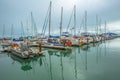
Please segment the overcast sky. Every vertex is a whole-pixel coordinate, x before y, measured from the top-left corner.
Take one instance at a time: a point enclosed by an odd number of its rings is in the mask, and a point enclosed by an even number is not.
[[[61,6],[63,6],[63,25],[64,29],[66,29],[70,18],[71,13],[73,9],[73,7],[75,4],[77,8],[76,12],[77,10],[76,16],[77,14],[77,29],[79,29],[82,22],[83,17],[84,15],[84,11],[86,10],[88,14],[87,19],[88,17],[87,25],[89,29],[93,29],[95,28],[96,20],[96,15],[98,15],[98,18],[102,20],[102,23],[103,25],[106,19],[107,22],[108,31],[109,30],[119,31],[120,29],[120,0],[51,0],[52,2],[52,19],[51,26],[52,31],[56,32],[56,30],[58,31],[60,24],[60,14]],[[30,12],[33,12],[33,15],[39,32],[41,32],[41,30],[43,26],[44,21],[47,11],[47,10],[49,6],[50,0],[0,0],[0,32],[1,36],[2,34],[3,29],[2,28],[4,23],[6,25],[5,30],[6,28],[6,34],[10,34],[10,28],[12,23],[14,26],[15,34],[20,33],[20,24],[22,20],[24,27],[24,29],[26,29],[27,21],[31,20],[30,19]],[[73,26],[72,22],[71,25],[72,26]],[[8,28],[9,30],[9,31],[7,30]],[[30,22],[29,23],[30,25]]]

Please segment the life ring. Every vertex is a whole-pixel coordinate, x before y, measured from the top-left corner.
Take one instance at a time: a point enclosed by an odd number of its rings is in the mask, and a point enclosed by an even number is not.
[[[67,43],[68,46],[72,46],[72,43],[69,39]]]

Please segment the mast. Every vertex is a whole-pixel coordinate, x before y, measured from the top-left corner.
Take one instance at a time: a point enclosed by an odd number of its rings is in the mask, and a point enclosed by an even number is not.
[[[103,41],[101,34],[102,36],[102,32],[101,23],[101,19],[100,17],[99,24],[99,28],[100,40],[102,43],[102,39]]]
[[[3,24],[3,39],[5,36],[5,24]]]
[[[85,33],[87,33],[87,11],[85,11],[85,21],[84,21]]]
[[[34,36],[34,29],[33,18],[33,13],[31,11],[31,26],[32,32],[32,36]]]
[[[100,30],[99,28],[100,33],[100,35],[102,31],[101,28],[101,17],[99,23]]]
[[[106,20],[105,23],[105,38],[103,39],[106,39]]]
[[[76,5],[74,5],[74,37],[76,34]]]
[[[52,2],[50,0],[50,6],[49,17],[49,37],[50,39],[50,34],[51,22],[51,12]]]
[[[23,24],[21,20],[21,37],[25,36],[24,35],[24,33]]]
[[[11,40],[13,40],[13,33],[14,35],[13,30],[13,23],[11,26]]]
[[[26,21],[27,29],[27,38],[29,35],[29,31],[28,24],[28,20]]]
[[[106,20],[105,22],[105,35],[106,33]]]
[[[63,14],[63,7],[61,7],[61,16],[60,27],[60,37],[61,39],[62,31],[62,26]]]
[[[96,15],[96,36],[98,36],[98,15]]]

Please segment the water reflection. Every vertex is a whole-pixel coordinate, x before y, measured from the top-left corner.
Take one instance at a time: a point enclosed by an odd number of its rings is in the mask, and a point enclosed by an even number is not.
[[[107,75],[108,73],[111,69],[114,71],[115,68],[112,68],[117,65],[118,64],[113,62],[117,62],[118,59],[119,61],[119,57],[116,55],[120,55],[117,53],[113,55],[111,51],[113,49],[109,49],[109,44],[113,45],[112,42],[107,41],[106,43],[100,43],[90,44],[79,47],[72,47],[72,49],[70,50],[58,50],[48,49],[44,50],[46,51],[43,56],[39,56],[32,59],[24,60],[21,59],[13,55],[6,54],[8,58],[8,56],[12,57],[7,59],[5,57],[4,60],[5,61],[9,62],[6,65],[10,62],[13,64],[9,65],[10,69],[11,67],[19,72],[19,74],[24,74],[26,71],[28,75],[29,74],[30,79],[32,77],[36,79],[37,77],[37,80],[41,79],[46,80],[97,80],[97,78],[100,78],[102,80],[101,77],[103,78],[103,73],[106,72],[104,75]],[[21,66],[17,68],[14,68],[17,66],[11,66],[15,64]],[[31,77],[31,72],[29,71],[34,71],[34,75],[33,73]],[[95,77],[97,76],[94,75],[99,74],[100,76]],[[12,70],[13,69],[9,70],[11,72]],[[13,60],[11,60],[8,59],[12,59]],[[13,74],[15,74],[14,71]],[[23,76],[26,77],[26,76],[27,75]],[[2,58],[1,61],[2,63]],[[2,53],[1,55],[3,55]],[[112,57],[112,61],[111,59]],[[0,64],[2,64],[1,62]],[[109,66],[110,64],[110,68]],[[113,67],[111,67],[112,65]],[[35,71],[36,70],[38,71]]]
[[[95,50],[96,60],[95,60],[98,65],[99,60],[101,57],[101,53],[103,46],[99,46],[101,45],[101,42],[97,42],[99,43],[92,43],[85,45],[79,48],[81,49],[83,54],[84,54],[84,62],[85,70],[87,71],[89,67],[88,66],[88,58],[91,58],[88,56],[91,52],[93,54],[95,52],[92,50]],[[105,49],[106,49],[106,48],[105,47]],[[93,56],[94,56],[95,55],[93,55]]]
[[[29,70],[33,69],[34,65],[31,65],[35,63],[34,62],[36,63],[38,60],[41,67],[42,63],[43,65],[42,57],[44,57],[44,55],[39,57],[40,56],[36,57],[35,57],[31,59],[22,59],[11,54],[10,55],[11,59],[13,59],[12,65],[13,64],[15,64],[15,62],[19,62],[21,65],[21,70],[25,71],[29,71]]]
[[[84,45],[80,47],[82,49],[80,50],[87,51],[90,49],[91,45]]]
[[[85,70],[87,70],[87,53],[88,49],[86,49],[85,54]],[[88,47],[87,46],[87,48],[88,48]]]
[[[95,43],[97,44],[92,45],[94,44],[90,44],[82,46],[77,48],[72,48],[74,49],[64,51],[62,50],[57,50],[47,49],[45,55],[36,57],[32,59],[24,60],[17,57],[13,55],[11,55],[9,56],[13,59],[13,63],[14,65],[16,61],[20,63],[21,65],[21,70],[26,71],[32,70],[33,69],[34,71],[35,67],[36,66],[34,65],[39,63],[40,68],[43,64],[46,68],[46,70],[48,70],[49,75],[49,79],[52,80],[54,80],[54,71],[53,73],[54,68],[52,67],[54,67],[53,62],[55,62],[54,59],[53,61],[53,56],[54,56],[59,59],[60,59],[60,65],[61,67],[60,66],[61,71],[60,69],[61,75],[60,73],[62,80],[64,80],[64,75],[67,75],[65,74],[64,73],[64,67],[63,62],[64,64],[63,59],[63,57],[68,57],[68,60],[72,54],[74,56],[73,61],[74,59],[74,66],[73,64],[74,70],[74,76],[76,80],[78,79],[78,67],[82,66],[82,65],[77,63],[80,62],[77,60],[81,59],[81,61],[83,60],[84,62],[84,69],[87,71],[89,67],[88,66],[88,54],[93,51],[91,49],[92,47],[95,48],[96,58],[96,60],[95,60],[98,65],[99,61],[99,60],[101,56],[101,50],[103,46],[98,46],[101,44],[99,43]],[[84,55],[84,58],[83,59],[79,57],[77,56],[82,55],[80,54]],[[105,47],[104,49],[106,49]],[[57,62],[56,60],[56,64]],[[106,48],[106,45],[105,46]],[[105,51],[106,53],[106,50]]]
[[[50,80],[53,80],[53,72],[52,68],[53,70],[52,66],[53,64],[52,63],[53,59],[52,61],[52,56],[56,56],[56,57],[60,58],[60,62],[61,70],[61,76],[62,80],[64,80],[64,74],[63,69],[64,71],[63,66],[63,57],[69,57],[71,54],[72,50],[70,50],[72,49],[63,51],[61,50],[54,50],[51,49],[47,50],[47,51],[49,55],[49,62],[50,76]]]
[[[78,50],[75,50],[75,67],[74,65],[75,73],[75,79],[77,79],[77,58],[76,53],[77,55],[76,51]]]
[[[64,75],[63,70],[64,72],[63,65],[63,57],[62,59],[63,55],[61,51],[60,55],[61,54],[60,58],[61,64],[60,63],[61,67],[61,74],[62,80],[64,80]]]
[[[63,57],[69,57],[71,55],[72,51],[72,49],[66,50],[65,51],[61,50],[54,50],[50,49],[46,51],[48,52],[48,54],[52,56],[53,55],[58,56],[56,57],[61,57],[61,53]]]
[[[48,51],[49,53],[49,59],[50,71],[50,80],[54,80],[52,78],[52,66],[51,59],[51,55],[52,55],[54,54],[50,51]]]
[[[105,41],[104,45],[105,45],[104,47],[105,51],[104,49],[105,53],[104,51],[106,57],[107,53],[107,48],[106,50],[107,46],[107,43]]]

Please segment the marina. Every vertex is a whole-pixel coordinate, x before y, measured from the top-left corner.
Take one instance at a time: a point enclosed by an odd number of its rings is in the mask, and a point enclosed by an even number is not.
[[[109,2],[110,1],[96,0],[97,1],[91,0],[84,1],[78,0],[52,0],[48,1],[44,0],[28,1],[30,0],[22,1],[16,0],[9,2],[5,0],[0,0],[0,8],[1,12],[0,17],[0,80],[120,80],[120,68],[119,70],[120,65],[119,60],[120,62],[120,22],[120,11],[118,10],[120,1],[116,0]]]

